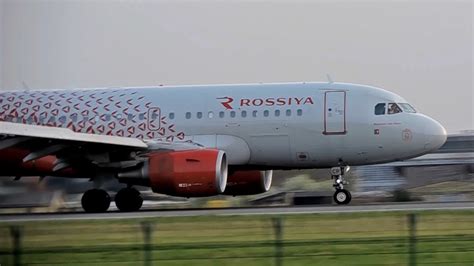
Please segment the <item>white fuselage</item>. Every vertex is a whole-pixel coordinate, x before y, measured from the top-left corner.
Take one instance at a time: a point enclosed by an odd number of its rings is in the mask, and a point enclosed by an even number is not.
[[[207,147],[214,147],[225,151],[231,165],[244,165],[262,168],[317,168],[336,166],[340,163],[355,165],[380,163],[411,158],[430,152],[440,147],[446,141],[446,131],[438,122],[420,113],[404,111],[388,114],[389,103],[408,103],[404,99],[393,93],[373,87],[360,85],[339,83],[289,83],[285,84],[265,84],[178,86],[164,86],[149,88],[120,88],[56,91],[42,91],[8,92],[0,93],[0,121],[7,121],[70,128],[75,131],[93,134],[113,135],[147,140],[192,141]],[[384,114],[375,115],[375,109],[378,104],[385,104]]]

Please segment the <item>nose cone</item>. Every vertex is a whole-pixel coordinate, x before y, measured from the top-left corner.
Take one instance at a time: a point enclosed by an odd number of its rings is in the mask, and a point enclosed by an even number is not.
[[[424,129],[425,139],[425,149],[429,151],[434,151],[438,149],[442,146],[443,146],[447,139],[447,133],[445,129],[440,123],[435,120],[428,117],[426,118],[428,118],[425,125],[425,131]]]

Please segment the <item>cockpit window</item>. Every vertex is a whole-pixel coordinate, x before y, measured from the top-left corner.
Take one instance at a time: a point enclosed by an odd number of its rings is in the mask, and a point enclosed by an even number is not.
[[[380,103],[375,106],[375,115],[384,115],[385,113],[386,108],[386,104],[384,103]]]
[[[416,113],[416,111],[410,104],[406,103],[399,103],[398,105],[402,108],[404,112],[411,113]]]
[[[395,103],[389,103],[388,106],[388,114],[392,114],[401,113],[402,111],[402,109]]]

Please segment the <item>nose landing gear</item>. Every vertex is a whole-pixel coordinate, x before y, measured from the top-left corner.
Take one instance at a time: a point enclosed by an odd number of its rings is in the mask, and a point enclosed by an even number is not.
[[[336,190],[333,196],[334,201],[338,204],[348,204],[351,200],[351,195],[349,191],[345,189],[344,190],[344,185],[348,184],[348,182],[344,180],[344,174],[349,171],[350,167],[338,166],[339,167],[335,167],[331,168],[331,172],[332,178],[334,182],[333,186]]]
[[[351,200],[351,195],[349,191],[344,189],[337,189],[333,197],[334,201],[338,204],[348,204]]]

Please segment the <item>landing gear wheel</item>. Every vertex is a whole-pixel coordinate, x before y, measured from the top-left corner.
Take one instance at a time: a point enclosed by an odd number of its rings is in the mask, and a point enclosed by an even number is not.
[[[351,196],[350,192],[344,189],[338,189],[334,194],[333,198],[336,203],[339,204],[348,204],[351,200]]]
[[[123,188],[116,194],[115,199],[115,203],[118,209],[123,212],[130,212],[137,211],[141,208],[143,201],[143,199],[139,191],[133,188]]]
[[[110,205],[111,199],[109,195],[105,190],[99,189],[93,189],[86,191],[83,195],[81,201],[82,206],[85,212],[91,213],[95,213],[106,212],[108,209]]]

